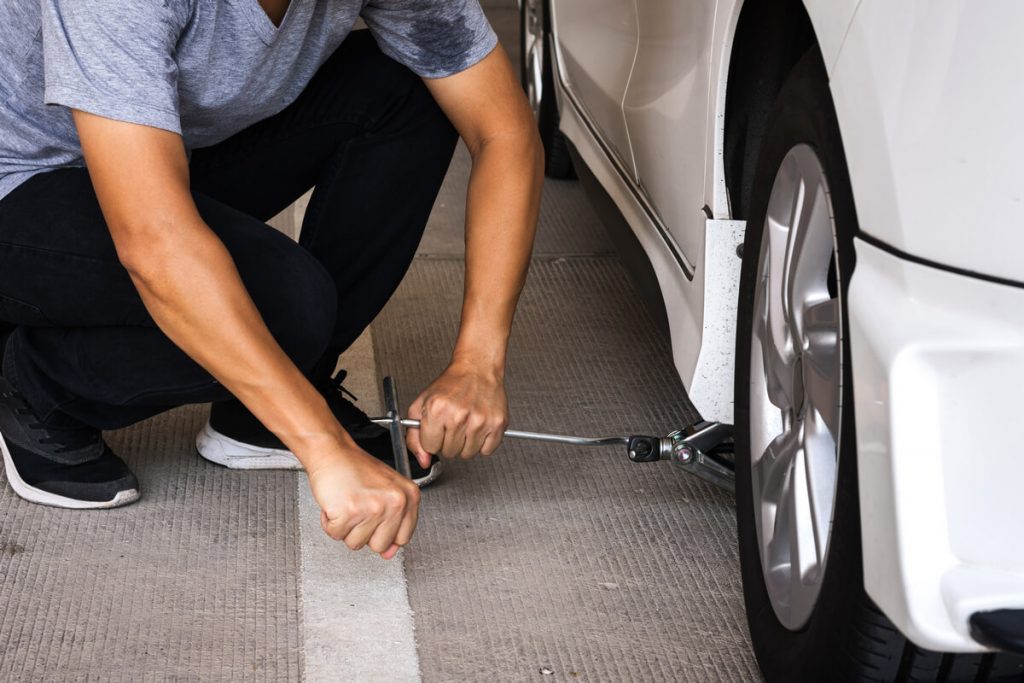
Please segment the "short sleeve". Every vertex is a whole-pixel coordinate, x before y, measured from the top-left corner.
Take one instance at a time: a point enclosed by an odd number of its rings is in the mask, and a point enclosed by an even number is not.
[[[145,0],[130,2],[114,0],[39,0],[42,5],[42,27],[45,83],[44,102],[82,110],[110,119],[146,125],[181,133],[180,115],[178,111],[177,70],[174,53],[184,22],[169,0]]]
[[[480,5],[478,0],[370,0],[363,9],[362,16],[383,52],[424,78],[439,78],[455,74],[474,65],[493,50],[497,43],[497,38]]]

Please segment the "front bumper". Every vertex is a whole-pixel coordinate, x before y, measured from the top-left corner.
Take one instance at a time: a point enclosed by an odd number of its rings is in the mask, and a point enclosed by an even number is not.
[[[857,264],[848,295],[866,591],[884,612],[917,646],[937,651],[960,652],[986,649],[970,636],[969,616],[978,611],[1024,608],[1024,288],[1001,285],[907,261],[857,239]]]

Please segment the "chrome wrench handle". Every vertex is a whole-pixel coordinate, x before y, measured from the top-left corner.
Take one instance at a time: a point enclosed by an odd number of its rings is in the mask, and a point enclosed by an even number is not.
[[[620,436],[592,438],[509,429],[504,432],[504,437],[574,445],[620,445],[628,443],[630,437]],[[410,428],[420,428],[420,421],[413,419],[399,419],[398,424],[403,427]],[[394,420],[390,417],[374,418],[370,421],[381,425],[390,425]]]

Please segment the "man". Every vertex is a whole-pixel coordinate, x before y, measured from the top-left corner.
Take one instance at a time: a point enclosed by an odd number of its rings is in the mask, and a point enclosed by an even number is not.
[[[342,395],[341,375],[331,378],[338,357],[385,305],[410,263],[459,134],[474,157],[466,215],[466,280],[461,327],[449,366],[408,408],[423,424],[407,438],[423,482],[436,474],[430,453],[462,458],[495,451],[508,418],[503,377],[507,336],[532,249],[542,172],[541,151],[528,106],[477,0],[173,0],[129,4],[110,0],[40,0],[0,4],[0,320],[8,322],[0,383],[0,432],[7,479],[18,494],[33,502],[75,508],[114,507],[139,498],[137,479],[103,441],[99,430],[120,428],[184,403],[213,402],[210,420],[197,440],[202,456],[241,468],[303,466],[320,507],[325,532],[356,550],[366,545],[387,559],[411,539],[417,520],[419,489],[385,464],[392,449],[386,430],[373,425]],[[263,223],[315,185],[297,245]],[[350,32],[360,12],[370,31]]]

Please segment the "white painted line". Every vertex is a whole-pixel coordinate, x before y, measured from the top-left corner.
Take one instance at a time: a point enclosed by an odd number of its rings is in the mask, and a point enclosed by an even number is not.
[[[361,681],[420,681],[420,674],[415,642],[413,618],[408,599],[402,554],[388,562],[368,550],[353,552],[324,535],[320,525],[320,511],[313,498],[304,474],[298,478],[298,490],[305,669],[305,680],[312,682]],[[375,369],[371,336],[369,330],[347,351],[339,365],[350,371],[345,386],[360,398],[358,406],[372,415],[380,410],[381,400]]]

